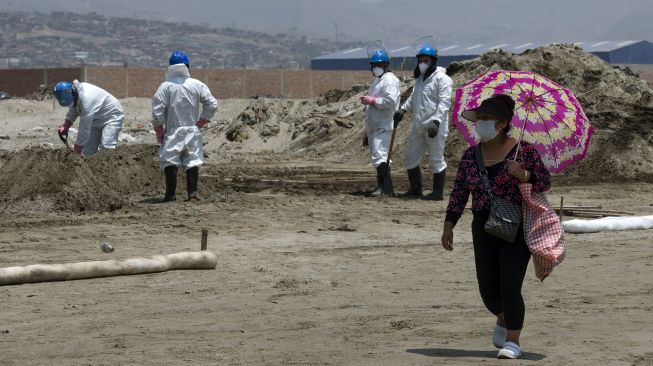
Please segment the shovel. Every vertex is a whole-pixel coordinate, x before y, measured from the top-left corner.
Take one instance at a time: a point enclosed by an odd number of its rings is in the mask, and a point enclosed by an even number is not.
[[[68,141],[68,136],[66,132],[65,134],[58,131],[59,138],[60,138],[63,143],[64,143],[68,150],[69,151],[73,150],[70,148]]]

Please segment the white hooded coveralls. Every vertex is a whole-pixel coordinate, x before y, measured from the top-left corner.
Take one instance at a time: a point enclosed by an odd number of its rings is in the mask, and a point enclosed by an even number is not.
[[[105,90],[92,84],[84,82],[80,83],[78,80],[74,80],[73,85],[78,94],[77,103],[70,106],[65,119],[73,122],[79,117],[80,119],[77,137],[75,144],[83,146],[82,154],[85,156],[90,156],[102,150],[114,149],[118,141],[119,134],[123,126],[124,117],[124,113],[121,105],[117,99]]]
[[[365,117],[367,137],[373,165],[377,167],[388,160],[388,155],[393,128],[393,119],[394,113],[398,110],[400,102],[400,83],[396,76],[391,72],[386,72],[380,77],[375,77],[374,81],[368,91],[367,95],[376,97],[375,104],[366,106]]]
[[[453,81],[446,73],[446,69],[439,67],[424,81],[422,74],[417,78],[410,97],[406,100],[401,109],[405,111],[412,110],[412,126],[405,149],[405,166],[408,171],[419,166],[427,148],[429,155],[429,168],[432,173],[439,173],[446,169],[447,165],[444,159],[444,149],[448,134],[449,112],[450,107]],[[433,126],[434,119],[440,122],[439,131],[436,137],[428,138],[428,127]]]
[[[201,81],[191,78],[187,67],[183,64],[169,65],[166,80],[159,87],[152,100],[152,108],[153,126],[164,125],[165,133],[164,142],[159,150],[160,164],[162,170],[169,166],[181,166],[186,170],[203,164],[204,160],[203,144],[200,130],[195,123],[201,118],[209,121],[217,111],[218,101],[212,96],[208,87]],[[199,108],[202,104],[201,115]]]

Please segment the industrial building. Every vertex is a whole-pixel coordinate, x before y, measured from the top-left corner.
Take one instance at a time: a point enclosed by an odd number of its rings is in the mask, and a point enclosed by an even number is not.
[[[653,43],[643,40],[633,40],[629,41],[610,41],[576,42],[574,44],[612,64],[653,64]],[[487,52],[499,49],[515,53],[521,53],[529,49],[541,47],[556,43],[524,43],[518,44],[496,43],[494,44],[454,44],[437,46],[439,54],[439,65],[446,67],[452,62],[473,59]],[[316,70],[370,70],[366,48],[357,48],[324,55],[311,60],[311,69]],[[396,70],[409,70],[415,67],[415,49],[411,46],[394,48],[388,47],[388,51],[392,59],[392,68]]]

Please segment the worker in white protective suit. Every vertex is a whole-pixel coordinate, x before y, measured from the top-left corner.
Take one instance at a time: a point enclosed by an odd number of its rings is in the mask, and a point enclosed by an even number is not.
[[[420,48],[417,55],[418,64],[414,71],[415,83],[411,94],[394,117],[397,125],[408,110],[412,110],[412,127],[405,148],[405,166],[407,170],[410,186],[409,190],[400,196],[433,200],[443,200],[443,192],[447,166],[444,156],[445,143],[448,135],[449,111],[451,105],[452,79],[446,75],[446,69],[437,66],[438,55],[436,49],[427,44]],[[423,156],[428,151],[429,157],[429,169],[433,175],[433,185],[432,192],[428,195],[422,196],[421,170],[420,166]]]
[[[54,94],[60,105],[69,107],[64,123],[58,130],[61,140],[67,141],[68,132],[74,121],[79,117],[80,119],[77,137],[73,151],[78,155],[91,156],[102,150],[115,149],[124,120],[124,113],[121,105],[117,99],[105,90],[92,84],[75,80],[71,83],[67,82],[58,82],[54,88]]]
[[[366,105],[365,114],[365,130],[372,161],[377,173],[377,186],[366,194],[369,196],[393,196],[393,190],[389,161],[389,154],[394,126],[393,117],[399,106],[400,100],[400,83],[398,79],[390,70],[390,59],[388,53],[384,50],[378,50],[370,56],[371,70],[375,78],[366,95],[361,98],[361,103]]]
[[[170,57],[166,81],[161,84],[152,100],[152,109],[153,125],[157,140],[161,145],[159,152],[161,169],[165,172],[166,192],[162,202],[174,201],[176,197],[177,170],[181,166],[186,171],[188,200],[198,200],[197,191],[199,167],[204,161],[204,155],[202,137],[200,129],[210,122],[218,107],[218,102],[212,95],[208,87],[200,81],[190,77],[189,70],[189,59],[182,51],[175,51]],[[200,103],[203,108],[200,113]]]

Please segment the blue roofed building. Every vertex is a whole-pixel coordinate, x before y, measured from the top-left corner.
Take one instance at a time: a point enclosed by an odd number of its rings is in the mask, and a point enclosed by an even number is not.
[[[632,40],[628,41],[610,41],[576,42],[574,44],[612,64],[653,64],[653,43],[643,40]],[[516,43],[512,44],[496,42],[498,43],[472,44],[451,44],[438,46],[439,60],[439,65],[445,67],[451,63],[475,58],[487,52],[499,49],[519,54],[529,49],[550,45],[556,43]],[[366,48],[356,48],[341,51],[317,57],[311,60],[311,69],[316,70],[370,70]],[[392,59],[392,68],[396,70],[412,70],[415,66],[415,49],[411,46],[403,47],[386,47]]]

